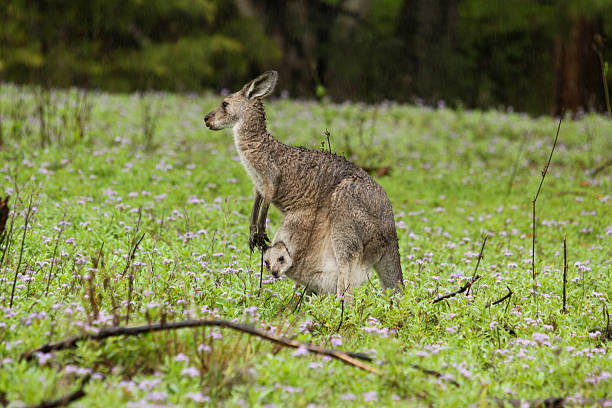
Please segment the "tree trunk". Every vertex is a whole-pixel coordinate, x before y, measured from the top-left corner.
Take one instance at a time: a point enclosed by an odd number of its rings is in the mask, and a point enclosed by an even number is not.
[[[566,38],[558,38],[555,53],[555,89],[554,114],[559,115],[565,110],[571,111],[575,117],[581,111],[604,110],[604,103],[601,66],[597,55],[593,47],[595,36],[602,34],[602,23],[596,19],[589,19],[581,17],[571,21],[570,28]]]

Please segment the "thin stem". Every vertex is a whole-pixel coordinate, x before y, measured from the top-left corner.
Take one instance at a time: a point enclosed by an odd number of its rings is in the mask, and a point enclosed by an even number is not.
[[[30,216],[32,209],[32,196],[30,196],[29,202],[27,210],[25,217],[24,229],[22,237],[20,252],[19,259],[14,278],[12,288],[10,300],[9,309],[12,309],[13,302],[17,279],[22,260],[23,250]]]

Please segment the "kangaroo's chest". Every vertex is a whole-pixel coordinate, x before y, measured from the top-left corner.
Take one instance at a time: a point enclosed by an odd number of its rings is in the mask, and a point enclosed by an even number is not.
[[[239,150],[239,154],[240,160],[248,175],[254,184],[256,188],[261,194],[263,190],[264,178],[262,172],[257,169],[254,163],[250,160],[249,156],[246,152]]]

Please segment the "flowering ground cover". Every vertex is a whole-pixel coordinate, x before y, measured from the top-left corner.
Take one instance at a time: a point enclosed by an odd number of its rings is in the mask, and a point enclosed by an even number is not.
[[[608,317],[612,292],[612,166],[604,166],[612,157],[611,123],[598,114],[563,121],[550,166],[536,204],[536,243],[532,258],[532,203],[550,154],[558,123],[554,118],[532,118],[512,112],[452,110],[444,107],[315,103],[282,99],[267,102],[269,131],[285,143],[329,149],[368,169],[387,191],[395,211],[406,290],[392,306],[375,277],[356,292],[354,305],[343,307],[335,297],[301,297],[302,289],[288,280],[264,275],[260,290],[260,254],[249,254],[247,239],[252,186],[238,158],[230,131],[210,132],[203,125],[203,114],[219,104],[219,96],[165,94],[119,95],[74,90],[52,91],[4,85],[0,87],[0,198],[10,196],[0,252],[0,403],[15,407],[33,405],[71,394],[88,378],[76,406],[351,406],[483,406],[557,397],[582,405],[612,401],[612,332]],[[193,328],[79,342],[74,349],[35,354],[34,360],[20,359],[22,353],[72,335],[97,332],[103,327],[212,318],[241,322],[302,342],[366,354],[379,375],[300,349],[285,348],[247,334],[220,328]],[[281,220],[277,210],[270,209],[269,231],[272,235]],[[563,271],[566,258],[566,306],[563,312]],[[467,290],[435,303],[435,299],[463,288]]]

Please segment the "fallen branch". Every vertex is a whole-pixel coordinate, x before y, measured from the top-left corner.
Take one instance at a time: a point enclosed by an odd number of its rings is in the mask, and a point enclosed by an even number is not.
[[[421,372],[438,378],[447,381],[454,386],[459,387],[460,385],[459,383],[448,375],[446,375],[434,370],[428,369],[416,364],[411,364],[411,367]]]
[[[591,178],[592,177],[594,177],[607,168],[607,167],[612,166],[612,159],[609,159],[609,160],[590,171]]]
[[[596,406],[605,407],[612,403],[612,400],[602,399],[597,400],[593,399],[581,399],[558,397],[550,397],[543,399],[526,400],[518,399],[508,399],[494,398],[493,401],[500,407],[505,407],[507,406],[525,408],[523,407],[534,408],[560,408],[568,406]]]
[[[371,358],[360,353],[345,352],[333,349],[327,349],[320,346],[300,342],[283,338],[252,326],[220,319],[206,319],[202,320],[187,320],[128,327],[109,327],[100,329],[97,333],[84,334],[70,337],[56,342],[45,344],[33,350],[21,354],[21,360],[32,360],[36,354],[75,348],[78,342],[89,340],[102,340],[109,337],[137,335],[159,331],[198,327],[214,326],[227,328],[259,337],[283,346],[293,348],[303,348],[315,354],[324,355],[337,359],[346,364],[377,374],[382,374],[379,370],[358,360],[372,361]]]
[[[85,396],[84,388],[91,378],[91,375],[86,375],[81,382],[79,389],[69,394],[54,400],[47,400],[35,405],[31,406],[31,408],[50,408],[63,407],[68,405],[75,401],[79,400]]]
[[[475,275],[474,277],[469,280],[465,285],[456,291],[450,293],[439,297],[435,299],[432,303],[434,304],[462,293],[469,289],[472,285],[473,283],[477,281],[480,277],[479,275]]]
[[[504,301],[508,299],[512,296],[514,292],[507,286],[506,286],[508,290],[508,293],[504,296],[496,301],[486,306],[488,307],[492,306],[497,305],[504,302]]]

